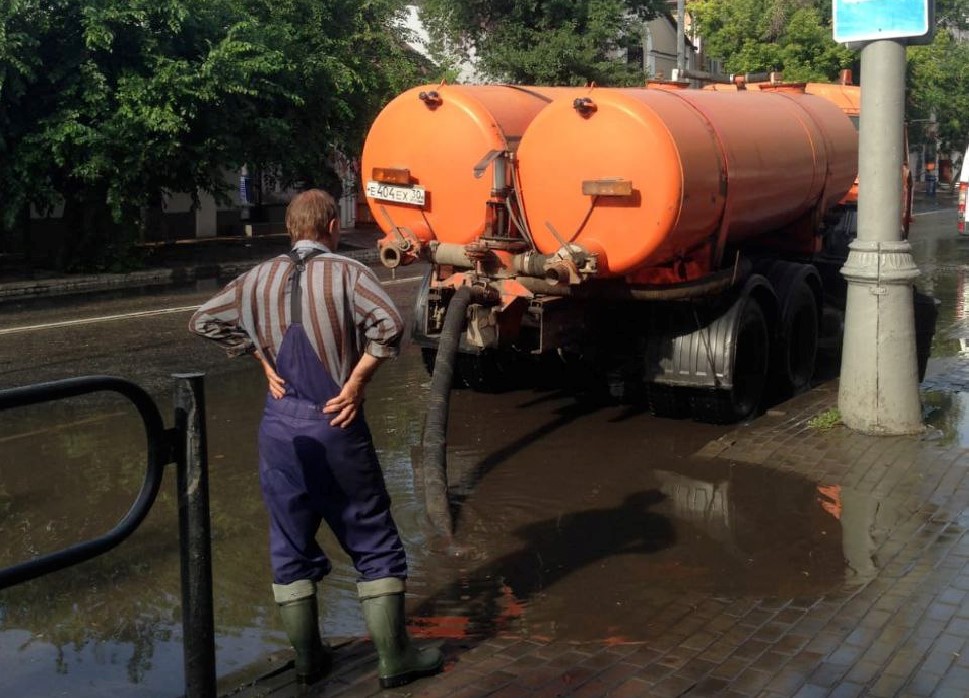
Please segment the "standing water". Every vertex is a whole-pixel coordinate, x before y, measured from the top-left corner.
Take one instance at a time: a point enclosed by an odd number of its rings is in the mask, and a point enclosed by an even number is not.
[[[116,549],[92,561],[0,592],[0,696],[175,696],[184,693],[177,514],[174,466],[169,466],[155,505],[142,526]],[[145,474],[146,440],[137,412],[122,397],[79,398],[2,413],[0,500],[0,566],[4,567],[102,535],[112,528],[134,502]],[[258,485],[255,438],[265,390],[264,379],[254,363],[230,362],[231,371],[211,374],[206,378],[217,664],[220,677],[286,645],[272,600],[266,536],[267,522]],[[414,569],[420,569],[421,544],[409,469],[411,444],[419,437],[422,398],[427,380],[418,361],[403,359],[386,368],[370,388],[366,408]],[[322,603],[325,632],[332,637],[364,634],[355,594],[355,579],[346,557],[338,552],[336,570],[327,580]],[[171,405],[159,405],[165,424],[171,424]],[[337,550],[325,531],[327,550]]]
[[[585,403],[555,391],[520,390],[501,394],[453,392],[449,436],[451,494],[458,506],[455,539],[446,550],[438,549],[423,527],[421,495],[411,468],[411,453],[420,440],[428,382],[417,350],[409,346],[398,360],[383,369],[369,389],[366,407],[410,561],[409,589],[415,636],[479,638],[495,635],[573,641],[638,642],[650,638],[652,620],[677,611],[687,592],[797,596],[824,592],[843,583],[845,566],[839,520],[826,511],[816,483],[769,469],[697,458],[693,454],[725,428],[655,419],[635,408]],[[5,696],[178,696],[183,690],[177,524],[173,471],[169,471],[156,504],[143,526],[117,549],[83,565],[5,591],[0,598],[0,672]],[[89,398],[5,413],[2,441],[4,472],[0,494],[0,565],[4,566],[99,535],[114,525],[135,498],[144,473],[145,438],[134,410],[121,400]],[[247,363],[241,371],[212,373],[206,379],[218,674],[227,675],[286,645],[272,601],[266,546],[266,521],[256,475],[255,435],[264,395],[262,372]],[[329,638],[365,634],[355,594],[355,575],[342,552],[322,591],[322,627]],[[327,530],[321,533],[327,551],[337,550]]]
[[[415,636],[477,639],[496,635],[575,642],[644,642],[709,599],[815,598],[872,574],[870,526],[857,524],[876,517],[890,529],[893,503],[761,465],[698,457],[704,445],[731,430],[687,421],[657,420],[632,407],[587,404],[555,391],[519,390],[496,395],[457,390],[452,395],[448,450],[451,497],[457,507],[455,540],[443,550],[423,527],[421,499],[410,461],[422,431],[428,384],[417,348],[408,345],[399,359],[382,369],[368,391],[366,408],[411,564],[409,607]],[[157,503],[138,532],[105,556],[0,593],[0,697],[179,696],[183,691],[179,565],[174,469],[169,467]],[[135,409],[119,398],[87,398],[0,413],[0,566],[7,566],[105,533],[134,502],[144,474],[145,440]],[[264,379],[254,362],[223,362],[206,375],[218,675],[224,677],[286,645],[271,598],[264,512],[256,472],[255,435],[264,396]],[[969,445],[969,240],[955,237],[948,211],[930,212],[913,226],[913,252],[922,272],[918,287],[943,301],[923,394],[928,420],[945,440]],[[322,587],[323,630],[328,637],[359,636],[364,630],[347,557],[335,553],[335,569]],[[31,355],[39,342],[77,342],[79,335],[17,335],[18,352]],[[168,353],[133,354],[157,375],[167,375]],[[188,342],[181,317],[162,334],[152,342]],[[86,361],[98,371],[117,359],[94,351]],[[337,549],[326,530],[320,534],[328,551]],[[44,367],[46,376],[64,368],[56,361]],[[159,406],[168,425],[172,414],[170,403]],[[170,353],[184,361],[181,344]]]

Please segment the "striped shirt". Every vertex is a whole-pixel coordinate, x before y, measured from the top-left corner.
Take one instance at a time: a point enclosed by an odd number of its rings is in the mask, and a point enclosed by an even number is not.
[[[378,358],[397,356],[403,328],[401,316],[372,271],[362,263],[332,253],[322,244],[305,240],[296,242],[294,248],[302,258],[313,248],[325,252],[307,262],[301,280],[303,325],[310,342],[323,365],[338,385],[343,386],[364,351]],[[286,254],[259,264],[233,281],[196,311],[189,323],[190,331],[215,341],[223,347],[231,357],[259,350],[273,365],[290,322],[291,276],[296,266]]]

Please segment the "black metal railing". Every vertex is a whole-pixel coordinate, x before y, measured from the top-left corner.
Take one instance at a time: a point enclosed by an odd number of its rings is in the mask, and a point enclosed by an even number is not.
[[[104,391],[119,393],[133,403],[142,418],[147,437],[147,458],[145,478],[135,502],[114,528],[101,536],[0,570],[0,590],[70,567],[108,552],[132,534],[143,521],[157,497],[166,464],[176,463],[178,499],[186,698],[213,698],[216,694],[213,603],[212,597],[211,550],[204,402],[203,374],[175,374],[175,427],[166,430],[155,402],[141,387],[124,379],[108,376],[91,376],[39,384],[0,391],[0,411]]]

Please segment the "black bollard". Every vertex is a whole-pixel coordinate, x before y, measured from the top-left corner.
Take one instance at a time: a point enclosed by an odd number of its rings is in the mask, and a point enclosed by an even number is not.
[[[183,437],[176,449],[182,600],[182,611],[186,698],[216,698],[216,684],[210,524],[203,374],[175,374],[175,432]]]

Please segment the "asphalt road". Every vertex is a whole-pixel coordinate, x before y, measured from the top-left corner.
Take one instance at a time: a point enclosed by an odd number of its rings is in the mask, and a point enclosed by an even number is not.
[[[227,361],[221,350],[187,332],[187,322],[193,311],[218,289],[216,282],[204,281],[188,287],[121,291],[84,296],[38,300],[5,305],[0,318],[0,389],[84,375],[116,375],[140,384],[151,392],[169,390],[171,373],[199,371],[214,375],[251,368],[248,361]],[[385,269],[376,269],[392,298],[408,318],[419,281],[426,269],[422,264],[398,270],[396,275]]]
[[[242,362],[227,362],[219,350],[186,332],[186,323],[193,309],[218,290],[215,282],[204,281],[185,288],[169,288],[140,291],[128,290],[90,296],[46,299],[5,305],[0,318],[0,389],[83,375],[108,374],[125,377],[146,387],[150,392],[168,390],[170,373],[196,371],[217,375],[226,371],[246,370]],[[933,278],[940,264],[962,263],[963,247],[956,238],[954,201],[943,193],[936,202],[921,200],[916,202],[916,216],[910,237],[916,261],[924,271],[920,285]],[[377,271],[395,302],[409,319],[423,264],[391,271],[379,267]]]

